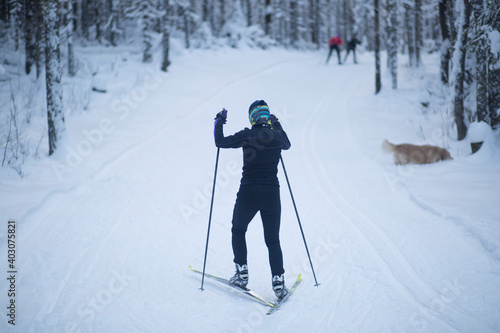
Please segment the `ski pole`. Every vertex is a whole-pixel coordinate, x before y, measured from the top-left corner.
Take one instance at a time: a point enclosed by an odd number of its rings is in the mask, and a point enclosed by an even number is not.
[[[208,249],[209,239],[210,230],[212,214],[214,197],[216,181],[217,172],[218,168],[218,164],[220,148],[218,146],[217,151],[215,169],[214,176],[211,201],[209,217],[207,235],[205,252],[202,276],[202,280],[200,290],[202,291],[204,290],[203,286],[204,282],[205,272],[206,262]]]
[[[310,264],[315,281],[315,286],[317,287],[320,285],[317,280],[316,277],[311,258],[309,252],[305,236],[303,230],[302,226],[298,212],[295,202],[290,184],[285,167],[282,156],[280,154],[280,158],[283,169],[287,183],[290,193],[292,201],[298,221],[298,222],[302,236],[305,246],[307,254]]]

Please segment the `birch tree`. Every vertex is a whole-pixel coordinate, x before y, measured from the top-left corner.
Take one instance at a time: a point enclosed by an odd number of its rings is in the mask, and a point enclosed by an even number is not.
[[[398,21],[397,17],[398,15],[397,0],[387,0],[387,10],[389,17],[389,24],[387,28],[388,36],[388,42],[387,46],[388,50],[388,61],[392,79],[392,88],[397,90],[397,65],[398,35]]]
[[[44,17],[46,36],[45,56],[46,62],[46,77],[47,111],[48,127],[49,149],[49,155],[53,154],[57,148],[59,143],[65,132],[65,127],[63,107],[63,90],[61,82],[61,75],[60,42],[59,33],[60,19],[58,11],[59,5],[59,0],[45,0],[45,8]]]

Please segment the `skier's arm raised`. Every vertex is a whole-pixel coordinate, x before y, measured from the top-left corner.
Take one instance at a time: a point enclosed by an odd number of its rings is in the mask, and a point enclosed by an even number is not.
[[[274,131],[280,132],[279,133],[281,143],[284,145],[280,148],[286,150],[290,148],[291,144],[277,117],[273,114],[271,114],[270,117],[271,125]]]
[[[214,133],[215,145],[220,148],[239,148],[244,146],[248,141],[248,136],[245,130],[238,132],[233,135],[225,137],[223,131],[223,126],[226,122],[227,116],[227,110],[223,109],[224,110],[220,112],[215,116]]]

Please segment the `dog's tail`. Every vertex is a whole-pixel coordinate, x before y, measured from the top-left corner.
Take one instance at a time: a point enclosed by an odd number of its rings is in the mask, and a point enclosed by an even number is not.
[[[394,151],[395,145],[391,143],[387,140],[384,140],[382,143],[381,147],[384,152],[390,153]]]

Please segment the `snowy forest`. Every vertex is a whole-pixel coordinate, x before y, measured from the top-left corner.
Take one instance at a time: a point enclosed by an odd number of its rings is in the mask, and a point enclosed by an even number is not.
[[[330,37],[338,34],[345,42],[355,37],[362,41],[364,50],[374,53],[375,73],[375,92],[380,91],[380,52],[387,52],[387,65],[392,77],[392,86],[385,89],[397,89],[398,66],[409,66],[417,69],[422,66],[421,53],[439,52],[441,56],[441,78],[443,86],[449,87],[448,110],[454,118],[456,137],[460,140],[466,137],[468,124],[474,121],[483,121],[496,129],[500,122],[500,6],[497,0],[376,0],[372,1],[346,0],[137,0],[118,1],[114,0],[0,0],[0,39],[1,129],[2,167],[11,166],[17,169],[28,156],[38,155],[40,146],[48,142],[49,154],[54,153],[65,132],[65,113],[78,113],[85,109],[92,90],[105,93],[105,88],[94,85],[80,86],[78,93],[64,91],[62,82],[77,81],[85,82],[99,76],[98,68],[92,68],[80,58],[86,47],[95,50],[131,45],[141,54],[143,63],[155,63],[165,72],[171,63],[169,52],[173,41],[185,49],[200,48],[238,47],[301,49],[325,49]],[[47,112],[47,126],[37,137],[25,135],[33,112]],[[153,55],[157,48],[161,48],[156,60]],[[47,105],[44,111],[34,105]]]

